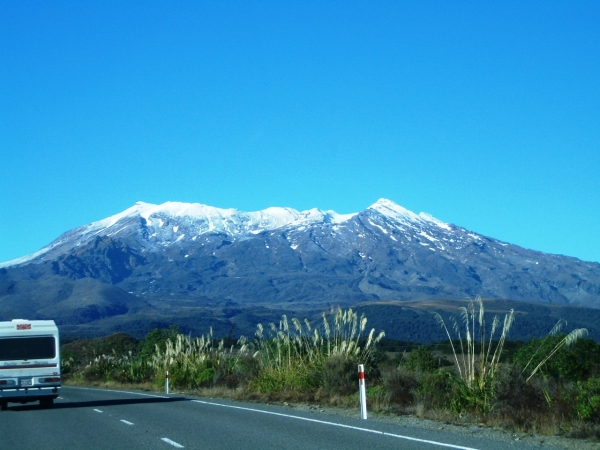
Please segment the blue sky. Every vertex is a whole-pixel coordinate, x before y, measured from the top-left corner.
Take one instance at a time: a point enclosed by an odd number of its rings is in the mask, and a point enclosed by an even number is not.
[[[384,196],[415,212],[423,211],[476,232],[533,249],[600,262],[600,2],[379,2],[325,1],[121,2],[0,2],[0,262],[31,253],[71,228],[120,212],[136,202],[185,201],[251,211],[273,206],[332,209],[340,213],[357,212]]]

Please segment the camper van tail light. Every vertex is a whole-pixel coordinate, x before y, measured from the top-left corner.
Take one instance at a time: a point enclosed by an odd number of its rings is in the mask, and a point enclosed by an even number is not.
[[[60,377],[47,377],[49,378],[44,378],[39,381],[46,382],[60,382]]]
[[[7,380],[0,380],[0,385],[6,385],[8,384]]]

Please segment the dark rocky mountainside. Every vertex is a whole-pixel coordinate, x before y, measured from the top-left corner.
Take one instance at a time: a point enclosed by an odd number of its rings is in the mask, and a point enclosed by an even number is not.
[[[69,231],[36,254],[0,265],[0,319],[51,317],[70,330],[85,329],[84,325],[113,320],[112,329],[149,323],[161,323],[178,318],[208,322],[223,330],[231,326],[231,318],[250,310],[323,310],[335,305],[349,306],[378,301],[460,300],[478,295],[489,298],[553,305],[572,305],[593,308],[600,308],[600,264],[529,250],[474,233],[457,226],[446,224],[422,213],[417,215],[387,200],[381,200],[360,213],[348,215],[316,210],[300,212],[285,208],[272,208],[254,213],[218,209],[196,204],[169,203],[157,206],[141,203],[113,217]]]

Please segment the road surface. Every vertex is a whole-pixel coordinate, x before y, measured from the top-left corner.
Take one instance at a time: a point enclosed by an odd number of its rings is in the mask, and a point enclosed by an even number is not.
[[[197,449],[322,449],[346,449],[350,450],[381,449],[426,450],[469,449],[488,450],[541,448],[522,442],[500,442],[493,439],[432,430],[406,427],[395,424],[341,417],[298,411],[291,408],[173,395],[168,396],[147,393],[72,387],[63,387],[61,395],[52,409],[41,409],[37,403],[22,405],[9,403],[9,409],[0,413],[0,448],[48,450],[78,449],[93,450],[97,449],[126,450],[149,449],[172,450],[176,448]]]

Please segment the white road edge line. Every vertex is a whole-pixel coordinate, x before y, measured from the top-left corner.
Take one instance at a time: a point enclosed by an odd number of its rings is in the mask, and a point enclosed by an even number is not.
[[[183,448],[185,447],[180,444],[178,444],[178,443],[167,438],[161,438],[161,440],[177,448]]]
[[[133,425],[133,423],[126,420],[121,419],[120,421],[128,425]]]
[[[377,434],[413,441],[462,450],[479,450],[474,448],[444,443],[436,441],[422,439],[385,432],[364,428],[347,425],[315,419],[308,418],[280,413],[251,408],[222,404],[197,400],[191,400],[194,402],[210,405],[243,410],[278,416],[290,418],[327,425],[350,429]]]
[[[69,389],[91,390],[94,391],[106,391],[111,392],[124,393],[134,395],[146,396],[151,397],[160,398],[164,398],[166,399],[171,397],[157,395],[147,394],[120,390],[102,389],[86,388],[82,387],[68,386]]]
[[[99,413],[102,413],[104,411],[97,409],[92,409],[95,411]]]

